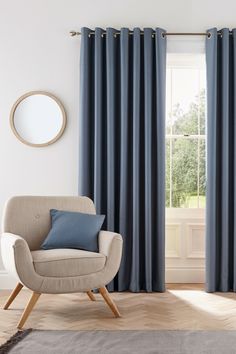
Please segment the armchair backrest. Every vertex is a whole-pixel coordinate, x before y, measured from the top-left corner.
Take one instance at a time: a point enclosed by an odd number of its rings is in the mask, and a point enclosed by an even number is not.
[[[17,196],[8,200],[6,204],[3,219],[3,223],[2,228],[3,232],[7,232],[19,235],[26,240],[31,250],[37,250],[40,246],[47,235],[51,227],[50,213],[50,209],[54,209],[70,211],[74,211],[91,214],[96,214],[95,207],[91,199],[84,197],[72,197],[62,196],[58,197],[50,196]]]

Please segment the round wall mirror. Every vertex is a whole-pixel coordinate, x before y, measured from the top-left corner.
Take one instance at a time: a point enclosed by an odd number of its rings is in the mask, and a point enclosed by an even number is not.
[[[62,135],[66,125],[66,114],[62,103],[54,96],[48,92],[38,91],[34,91],[25,94],[16,101],[11,110],[10,119],[11,128],[18,139],[22,142],[28,145],[38,147],[46,146],[51,144],[58,140]]]

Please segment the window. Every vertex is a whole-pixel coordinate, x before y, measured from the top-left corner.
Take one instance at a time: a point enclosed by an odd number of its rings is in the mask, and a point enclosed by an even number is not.
[[[166,129],[166,208],[205,208],[205,202],[206,173],[205,169],[205,98],[205,59],[203,54],[196,53],[190,54],[185,54],[181,53],[177,54],[169,53],[167,58],[167,62]]]

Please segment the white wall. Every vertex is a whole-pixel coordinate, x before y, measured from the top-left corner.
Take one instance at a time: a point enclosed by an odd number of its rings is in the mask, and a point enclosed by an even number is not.
[[[98,26],[105,27],[109,26],[118,28],[127,26],[131,28],[135,26],[150,27],[160,26],[170,31],[204,31],[208,28],[215,26],[219,27],[236,27],[236,20],[235,16],[236,4],[235,0],[226,1],[188,0],[98,0],[0,0],[0,167],[0,218],[2,214],[3,205],[6,199],[13,195],[21,194],[70,195],[77,194],[78,151],[78,110],[79,52],[80,38],[69,38],[68,32],[72,29],[78,30],[83,26],[93,27]],[[14,101],[22,94],[31,90],[47,90],[58,96],[64,104],[68,115],[68,125],[62,138],[55,144],[46,148],[31,148],[20,143],[11,132],[9,124],[9,112]]]

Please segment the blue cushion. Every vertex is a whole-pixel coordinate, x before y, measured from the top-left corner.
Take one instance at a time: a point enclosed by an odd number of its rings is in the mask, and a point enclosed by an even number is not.
[[[51,209],[50,211],[52,227],[49,233],[41,246],[43,250],[58,248],[73,248],[91,251],[96,253],[98,250],[98,234],[101,228],[104,221],[105,217],[104,215],[98,215],[81,213],[77,212],[61,211],[62,210]]]

